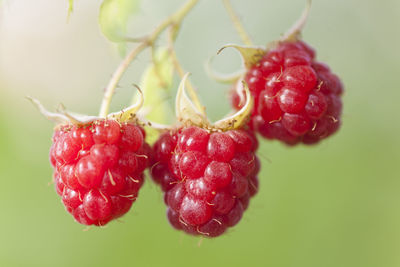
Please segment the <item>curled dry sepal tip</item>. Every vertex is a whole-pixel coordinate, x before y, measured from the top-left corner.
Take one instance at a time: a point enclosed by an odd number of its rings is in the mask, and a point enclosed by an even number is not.
[[[341,122],[342,103],[341,98],[343,91],[343,85],[338,76],[333,73],[327,65],[316,60],[316,51],[303,41],[300,36],[307,19],[312,1],[308,1],[308,4],[301,17],[288,32],[277,41],[272,42],[265,48],[259,47],[234,45],[230,44],[223,47],[220,51],[227,47],[234,47],[239,51],[243,58],[245,69],[241,74],[238,84],[231,92],[231,103],[234,108],[240,109],[245,99],[240,83],[243,78],[247,83],[254,98],[254,106],[249,124],[250,128],[260,134],[265,138],[279,140],[288,145],[295,145],[300,143],[309,144],[315,144],[330,136],[339,129]]]
[[[144,180],[143,171],[148,167],[151,148],[145,141],[145,134],[141,122],[137,119],[136,114],[144,102],[141,96],[137,103],[119,112],[110,114],[103,118],[99,117],[74,114],[63,109],[55,113],[47,111],[38,100],[29,98],[39,109],[45,117],[57,123],[52,139],[52,145],[50,149],[50,161],[54,170],[53,176],[56,192],[60,196],[67,211],[81,224],[103,226],[112,220],[119,218],[129,211],[138,194]]]
[[[254,104],[246,84],[243,84],[243,89],[247,95],[246,102],[239,111],[234,114],[214,123],[210,123],[203,109],[199,110],[186,94],[185,87],[186,75],[180,85],[176,100],[176,113],[179,123],[163,133],[154,145],[154,160],[151,172],[154,181],[159,184],[164,193],[164,200],[167,207],[167,218],[172,226],[189,234],[210,237],[220,236],[229,228],[234,226],[239,222],[251,199],[258,192],[258,180],[257,175],[260,169],[260,163],[255,153],[258,147],[258,143],[253,133],[243,128]]]

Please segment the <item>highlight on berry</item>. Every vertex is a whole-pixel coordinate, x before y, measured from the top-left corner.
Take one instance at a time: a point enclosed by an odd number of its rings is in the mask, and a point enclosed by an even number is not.
[[[212,238],[224,234],[240,222],[262,183],[267,177],[260,177],[259,140],[277,140],[289,146],[316,144],[337,132],[341,124],[343,84],[338,76],[324,63],[317,60],[315,50],[300,35],[308,18],[311,5],[310,0],[299,20],[280,38],[264,46],[255,46],[228,0],[222,0],[244,45],[228,44],[219,49],[218,54],[228,48],[236,48],[243,60],[243,68],[231,75],[220,76],[208,68],[208,73],[218,81],[230,84],[231,88],[227,102],[231,104],[232,110],[227,116],[214,122],[210,120],[187,71],[182,67],[175,48],[175,42],[184,19],[197,4],[199,0],[188,0],[183,6],[156,26],[153,31],[143,37],[131,37],[126,34],[126,26],[130,13],[137,10],[136,3],[104,1],[100,9],[99,22],[102,33],[125,55],[106,86],[98,115],[83,115],[68,111],[62,104],[55,112],[50,112],[36,99],[27,97],[47,119],[55,123],[49,157],[52,168],[55,190],[68,213],[79,223],[85,225],[104,226],[128,213],[139,196],[139,192],[148,176],[161,189],[166,209],[166,221],[175,229],[191,235]],[[132,62],[148,48],[151,55],[150,64],[144,66],[140,86],[134,85],[139,93],[134,93],[131,104],[117,112],[110,113],[110,104],[118,86]],[[170,109],[166,99],[175,99],[175,115]],[[180,77],[179,85],[173,84],[176,76]],[[176,96],[171,95],[174,88],[178,87]],[[73,0],[70,4],[69,16],[73,9]],[[131,50],[125,52],[128,42]],[[160,38],[165,32],[167,40]]]

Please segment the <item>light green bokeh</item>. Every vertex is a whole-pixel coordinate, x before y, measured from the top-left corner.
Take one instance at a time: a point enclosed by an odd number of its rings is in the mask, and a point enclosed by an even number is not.
[[[314,0],[309,22],[302,36],[317,49],[319,59],[328,63],[345,83],[343,126],[338,134],[314,147],[288,148],[275,142],[262,141],[259,152],[262,162],[259,193],[254,199],[240,224],[224,236],[213,240],[205,240],[198,246],[199,240],[175,231],[167,224],[161,191],[148,179],[132,211],[119,222],[110,223],[108,227],[86,231],[65,212],[51,185],[51,171],[47,157],[52,128],[22,96],[29,95],[39,97],[49,108],[61,101],[73,111],[96,114],[101,98],[101,93],[120,57],[100,34],[97,24],[97,2],[75,1],[73,14],[66,25],[68,1],[41,0],[33,7],[28,0],[9,0],[0,12],[0,197],[0,266],[231,266],[319,267],[400,267],[400,154],[399,121],[400,33],[400,3],[396,0],[374,1]],[[228,111],[228,103],[224,100],[228,87],[219,85],[207,78],[203,68],[204,59],[213,55],[223,44],[239,41],[219,1],[200,1],[199,6],[191,13],[183,27],[177,43],[178,54],[187,70],[193,73],[192,78],[212,118],[217,119]],[[256,43],[263,44],[276,38],[290,26],[300,13],[305,0],[233,1]],[[144,3],[128,31],[140,37],[184,1],[151,1]],[[115,110],[128,103],[133,91],[128,84],[139,82],[140,73],[148,62],[146,53],[136,61],[124,79],[113,104]],[[215,67],[222,71],[233,71],[239,64],[239,56],[228,50],[216,59]]]

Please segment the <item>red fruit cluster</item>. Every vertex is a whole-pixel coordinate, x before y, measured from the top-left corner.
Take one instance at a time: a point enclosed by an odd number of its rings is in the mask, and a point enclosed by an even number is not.
[[[302,142],[306,144],[314,144],[336,132],[340,126],[340,119],[342,108],[341,96],[343,91],[342,83],[337,76],[330,71],[329,67],[322,63],[315,61],[315,51],[301,40],[294,42],[282,42],[275,48],[266,53],[260,62],[251,68],[247,73],[245,79],[255,100],[255,104],[251,119],[251,127],[264,137],[270,139],[278,139],[289,145],[293,145]],[[235,92],[232,97],[232,103],[235,108],[240,109],[240,96]]]
[[[236,225],[240,220],[243,213],[247,208],[251,197],[256,194],[258,187],[258,181],[257,174],[260,168],[259,161],[255,154],[258,144],[254,136],[250,133],[243,130],[232,130],[224,132],[210,132],[198,127],[192,126],[173,132],[164,133],[154,145],[155,162],[151,171],[153,179],[159,184],[165,193],[164,198],[165,202],[168,207],[167,214],[169,221],[173,227],[193,235],[203,235],[209,237],[215,237],[224,233],[227,228]]]
[[[61,197],[66,210],[74,216],[75,220],[82,224],[102,226],[126,213],[134,202],[143,183],[143,172],[148,164],[148,155],[150,148],[144,141],[144,132],[142,128],[133,124],[121,124],[113,120],[103,120],[90,123],[82,127],[71,125],[60,126],[54,133],[52,146],[50,150],[50,160],[54,170],[54,178],[56,190]]]

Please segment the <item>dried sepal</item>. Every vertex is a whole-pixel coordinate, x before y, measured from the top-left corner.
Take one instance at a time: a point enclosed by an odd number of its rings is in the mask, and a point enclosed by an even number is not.
[[[297,41],[300,37],[301,33],[307,21],[310,12],[312,0],[307,0],[307,3],[305,8],[301,16],[300,17],[288,31],[281,37],[280,41],[283,42],[290,41],[288,42]]]
[[[139,111],[142,108],[144,101],[143,93],[142,92],[138,86],[134,85],[138,90],[139,94],[135,103],[128,107],[118,112],[112,113],[108,115],[107,114],[107,118],[111,118],[116,120],[120,122],[130,122],[134,120],[135,116]]]
[[[225,49],[229,47],[235,48],[241,54],[244,65],[246,69],[248,69],[259,62],[262,58],[265,53],[266,53],[265,48],[253,46],[244,46],[233,44],[228,44],[224,46],[216,53],[219,54]]]
[[[188,72],[183,78],[179,85],[177,94],[176,99],[176,116],[178,120],[182,123],[186,123],[193,124],[199,126],[205,125],[209,125],[209,123],[204,111],[205,110],[200,110],[196,108],[196,106],[192,101],[187,95],[185,86],[189,75],[190,75]]]
[[[210,123],[206,115],[206,114],[200,112],[189,98],[186,93],[185,87],[185,83],[189,74],[186,74],[183,78],[178,89],[176,100],[176,115],[179,121],[183,125],[194,125],[210,131],[225,131],[234,129],[238,129],[243,127],[247,121],[251,113],[254,104],[254,100],[246,83],[246,82],[241,80],[240,84],[241,86],[237,90],[245,93],[244,99],[246,99],[246,102],[241,109],[232,115],[229,116],[214,123]]]
[[[146,130],[146,132],[148,135],[149,133],[148,129],[152,129],[161,132],[171,130],[174,128],[173,126],[159,123],[154,122],[147,119],[141,111],[140,113],[136,114],[137,119],[138,119],[145,128]],[[154,134],[154,132],[151,132],[150,134]],[[154,143],[153,141],[148,144]]]
[[[26,99],[30,101],[39,111],[45,118],[56,123],[63,123],[66,121],[68,121],[68,119],[65,115],[48,111],[40,102],[40,101],[36,99],[29,96],[26,96]]]
[[[246,82],[242,80],[240,83],[241,85],[240,92],[245,92],[245,96],[246,102],[241,109],[234,114],[216,122],[213,125],[214,128],[225,130],[230,129],[237,129],[243,127],[244,125],[247,121],[252,111],[254,103],[254,99],[251,95],[250,91]]]
[[[235,91],[238,96],[239,96],[239,106],[243,106],[246,100],[245,90],[243,90],[243,83],[245,76],[244,78],[244,74],[241,78],[236,81],[235,86]]]
[[[97,120],[103,120],[104,118],[96,116],[91,116],[80,114],[74,113],[66,110],[65,105],[60,104],[56,111],[58,112],[51,112],[46,109],[37,99],[30,97],[26,97],[31,103],[35,105],[43,116],[57,124],[64,124],[85,125]],[[118,112],[112,113],[106,116],[107,119],[113,119],[119,122],[128,122],[133,121],[136,117],[135,115],[143,105],[143,96],[139,88],[137,89],[140,93],[138,99],[136,103]]]
[[[83,125],[91,122],[98,119],[96,116],[91,116],[83,114],[80,114],[69,111],[67,111],[65,107],[61,102],[56,110],[59,113],[67,117],[70,123],[77,125]]]
[[[211,67],[212,61],[214,58],[215,57],[211,57],[206,61],[205,66],[205,68],[207,75],[216,81],[220,83],[232,84],[233,83],[237,81],[242,77],[245,72],[245,70],[240,70],[232,73],[226,74],[224,74],[217,72]]]
[[[29,101],[37,107],[41,114],[49,120],[50,120],[58,124],[65,124],[70,123],[79,125],[84,124],[86,124],[96,120],[99,119],[98,117],[72,113],[65,110],[64,106],[62,105],[58,108],[57,112],[51,112],[46,109],[40,102],[40,101],[34,98],[30,97],[26,97]]]

